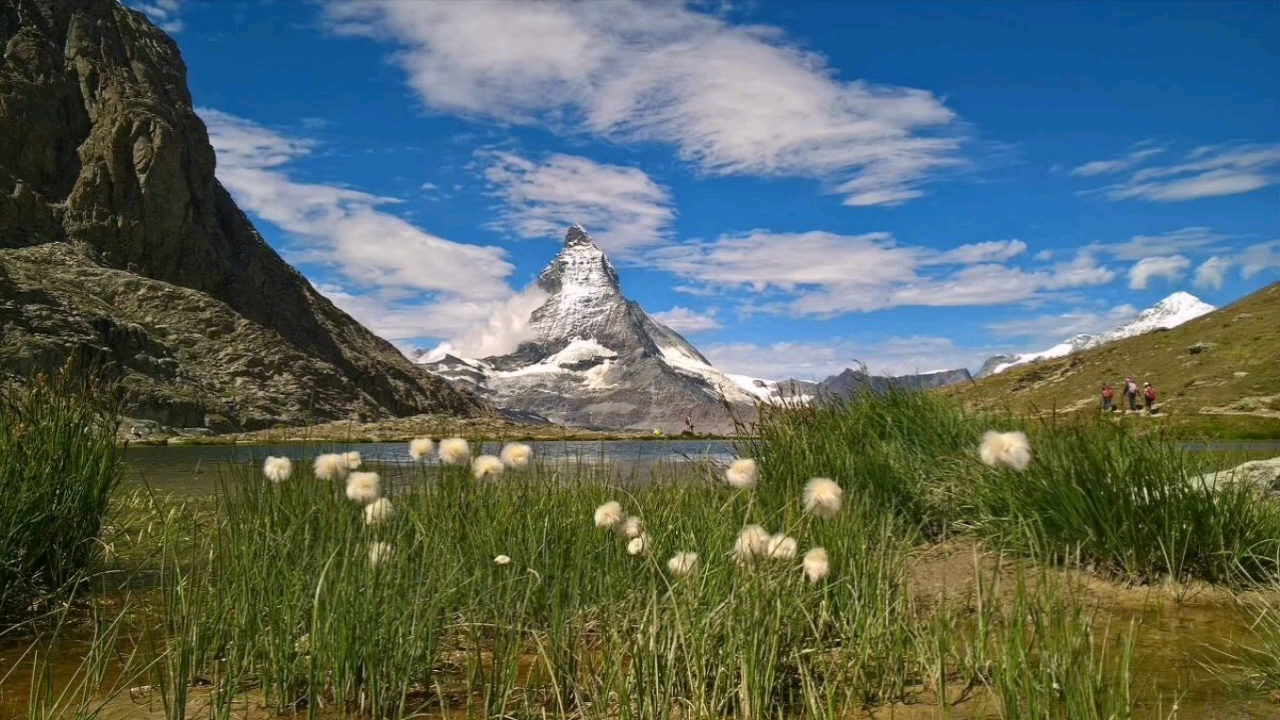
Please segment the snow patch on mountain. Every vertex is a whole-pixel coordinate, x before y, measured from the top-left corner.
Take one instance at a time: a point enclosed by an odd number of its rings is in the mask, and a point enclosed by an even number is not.
[[[1139,314],[1134,320],[1100,334],[1079,334],[1044,351],[1021,354],[995,356],[986,361],[975,377],[984,377],[1002,372],[1012,367],[1040,360],[1064,357],[1073,353],[1123,339],[1133,337],[1157,330],[1173,328],[1218,309],[1187,292],[1175,292]]]

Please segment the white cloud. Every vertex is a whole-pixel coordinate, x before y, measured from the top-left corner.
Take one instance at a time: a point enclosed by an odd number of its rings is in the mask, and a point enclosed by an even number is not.
[[[1126,181],[1101,188],[1111,200],[1140,199],[1159,202],[1175,202],[1245,193],[1280,183],[1280,143],[1254,145],[1201,147],[1187,155],[1182,162],[1164,166],[1148,167],[1135,171]]]
[[[1137,148],[1116,159],[1088,162],[1072,169],[1071,174],[1077,176],[1090,176],[1114,173],[1126,170],[1157,154],[1164,152],[1164,148],[1154,147],[1148,147],[1149,143],[1140,143]]]
[[[501,224],[521,237],[560,239],[569,225],[576,222],[590,228],[594,239],[608,252],[625,254],[629,250],[661,242],[668,236],[675,213],[668,192],[639,169],[597,163],[587,158],[560,154],[552,155],[539,164],[511,153],[493,152],[482,155],[489,163],[483,174],[506,205]]]
[[[787,42],[778,28],[731,25],[719,18],[672,2],[414,2],[337,0],[327,7],[337,31],[389,38],[400,47],[394,58],[408,74],[409,83],[430,108],[517,123],[536,123],[622,141],[670,143],[682,158],[710,174],[812,177],[828,183],[851,205],[896,204],[920,195],[920,184],[937,170],[959,164],[955,113],[929,91],[837,79],[821,57]]]
[[[1153,256],[1222,249],[1226,237],[1205,227],[1189,227],[1158,235],[1138,235],[1125,242],[1105,244],[1097,243],[1088,246],[1088,251],[1106,254],[1117,260],[1134,261]]]
[[[180,16],[181,0],[129,0],[128,6],[144,13],[150,20],[167,33],[174,34],[181,32],[183,28],[183,22]]]
[[[513,269],[501,248],[457,243],[433,235],[379,208],[399,201],[343,187],[294,181],[287,172],[289,162],[311,151],[312,143],[304,139],[290,138],[245,119],[207,108],[199,110],[218,156],[217,175],[242,208],[286,232],[302,246],[290,254],[300,261],[332,267],[342,278],[341,282],[324,285],[326,296],[383,337],[394,340],[422,337],[446,337],[477,344],[497,342],[493,339],[511,328],[506,316],[527,295],[517,295],[505,281]]]
[[[1060,314],[1042,315],[990,323],[984,327],[993,335],[998,337],[1026,339],[1033,342],[1055,343],[1079,334],[1097,334],[1131,321],[1139,312],[1132,304],[1122,304],[1104,312],[1095,312],[1078,310]]]
[[[776,380],[791,378],[806,380],[820,380],[863,362],[869,372],[876,375],[902,375],[965,367],[977,367],[991,352],[984,350],[957,347],[952,339],[940,337],[915,336],[911,337],[892,337],[872,342],[862,342],[839,339],[817,342],[782,342],[766,345],[742,342],[708,345],[700,350],[715,366],[726,372]]]
[[[1114,279],[1114,271],[1098,265],[1092,253],[1080,252],[1074,259],[1031,271],[990,261],[1015,257],[1026,250],[1022,241],[1003,241],[962,246],[948,251],[897,245],[888,232],[846,236],[826,232],[776,233],[758,230],[739,236],[724,236],[713,242],[693,242],[657,249],[647,256],[658,267],[688,279],[715,286],[748,287],[758,293],[774,290],[794,296],[787,304],[770,303],[747,310],[825,316],[848,312],[869,311],[904,305],[940,306],[985,305],[1027,300],[1043,292],[1104,284]]]
[[[1280,240],[1258,244],[1248,247],[1240,254],[1238,261],[1241,267],[1241,276],[1247,280],[1266,270],[1280,268]]]
[[[695,333],[718,329],[722,327],[721,323],[716,319],[716,309],[712,308],[705,312],[700,313],[694,310],[680,306],[676,306],[668,310],[650,314],[653,319],[679,333]]]
[[[1232,259],[1215,256],[1204,261],[1196,270],[1194,278],[1194,286],[1198,288],[1219,290],[1223,287],[1226,276],[1233,264]]]
[[[1144,258],[1135,263],[1129,270],[1129,288],[1134,289],[1146,289],[1152,279],[1161,278],[1171,281],[1178,281],[1191,265],[1191,260],[1181,255]]]

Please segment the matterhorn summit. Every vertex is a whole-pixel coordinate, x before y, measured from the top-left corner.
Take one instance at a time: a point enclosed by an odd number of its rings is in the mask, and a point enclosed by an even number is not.
[[[424,368],[474,390],[509,412],[533,414],[564,424],[592,428],[682,431],[690,424],[695,432],[726,433],[733,431],[735,416],[748,421],[753,418],[755,398],[713,366],[684,337],[650,318],[642,308],[622,294],[617,270],[583,227],[575,224],[568,230],[562,250],[540,275],[536,284],[549,296],[529,317],[532,338],[511,354],[482,358],[463,358],[443,352],[424,353],[419,360]]]
[[[1170,329],[1215,310],[1213,306],[1188,293],[1179,291],[1168,296],[1155,305],[1139,313],[1132,321],[1097,335],[1079,334],[1044,351],[1015,355],[1000,355],[988,359],[977,374],[979,378],[999,373],[1012,367],[1035,361],[1060,357],[1115,341],[1140,335],[1157,330]]]

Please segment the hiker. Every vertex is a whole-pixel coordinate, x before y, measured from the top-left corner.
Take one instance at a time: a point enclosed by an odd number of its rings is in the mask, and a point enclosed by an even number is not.
[[[1157,395],[1155,388],[1148,382],[1144,382],[1144,388],[1143,393],[1146,409],[1149,415],[1155,413],[1154,405]]]
[[[1138,409],[1137,399],[1138,395],[1138,387],[1136,381],[1131,377],[1125,377],[1125,395],[1128,401],[1130,411],[1136,413]]]
[[[1110,385],[1104,383],[1102,386],[1102,407],[1104,412],[1114,412],[1114,407],[1113,401],[1114,399],[1114,391]]]

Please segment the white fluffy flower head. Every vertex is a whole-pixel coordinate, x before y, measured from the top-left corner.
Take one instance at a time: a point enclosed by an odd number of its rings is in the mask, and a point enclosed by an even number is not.
[[[385,542],[376,541],[369,544],[369,562],[371,567],[376,567],[390,559],[392,551],[391,545]]]
[[[505,566],[509,565],[513,561],[510,557],[504,554],[498,554],[494,559],[494,563],[499,566]]]
[[[599,506],[594,513],[594,520],[596,527],[604,529],[612,529],[618,526],[622,522],[625,517],[620,504],[615,501],[609,501]]]
[[[501,461],[510,469],[516,471],[525,470],[530,464],[532,457],[532,450],[529,445],[521,443],[511,443],[504,446],[501,451],[500,456]]]
[[[361,503],[369,503],[377,499],[380,494],[380,480],[378,474],[374,472],[351,472],[348,478],[346,488],[346,495],[350,500]]]
[[[778,533],[769,538],[767,549],[768,558],[780,560],[791,560],[795,558],[797,550],[797,541],[792,537],[788,536],[783,533]]]
[[[756,487],[758,480],[758,469],[754,459],[746,458],[741,458],[733,461],[725,472],[725,478],[727,483],[734,488],[742,490],[750,490]]]
[[[744,526],[734,543],[733,554],[738,563],[743,563],[758,557],[762,557],[767,554],[770,537],[769,533],[761,526],[756,524]]]
[[[627,516],[617,527],[618,534],[621,538],[628,541],[640,536],[643,531],[643,523],[641,518],[634,516]]]
[[[340,480],[346,477],[349,471],[348,462],[343,454],[321,454],[314,459],[314,473],[317,479],[329,481]]]
[[[502,475],[505,467],[501,460],[495,456],[487,455],[481,455],[472,461],[472,471],[473,475],[477,480],[492,479],[496,479]]]
[[[689,552],[679,552],[672,556],[667,563],[667,567],[670,572],[678,576],[689,576],[696,573],[699,565],[699,557],[697,553]]]
[[[806,578],[810,583],[815,583],[825,578],[829,572],[829,564],[827,552],[823,547],[815,547],[806,552],[803,558],[803,571]]]
[[[838,514],[842,506],[843,490],[837,483],[830,479],[824,478],[813,478],[807,484],[804,490],[804,505],[806,510],[819,517],[829,519]]]
[[[371,526],[383,524],[392,518],[394,514],[394,509],[390,501],[386,498],[379,498],[364,507],[364,513],[366,524]]]
[[[443,463],[451,465],[466,465],[470,460],[470,449],[466,440],[461,438],[451,438],[440,441],[438,451],[440,459]]]
[[[627,543],[626,550],[630,556],[644,556],[648,554],[650,545],[649,535],[642,533],[633,538]]]
[[[360,452],[351,451],[344,454],[344,457],[347,464],[348,470],[357,470],[361,465],[362,460]]]
[[[1025,471],[1031,460],[1031,449],[1025,433],[1019,431],[1002,433],[994,431],[987,431],[983,436],[979,452],[982,463],[992,467],[1008,467],[1018,471]]]
[[[429,457],[433,451],[434,447],[434,443],[432,439],[423,437],[425,438],[416,438],[411,440],[408,445],[410,457],[415,460],[423,460]]]
[[[291,475],[292,471],[292,461],[287,457],[276,457],[270,456],[265,459],[263,466],[263,473],[266,478],[272,482],[278,483],[288,479]]]

